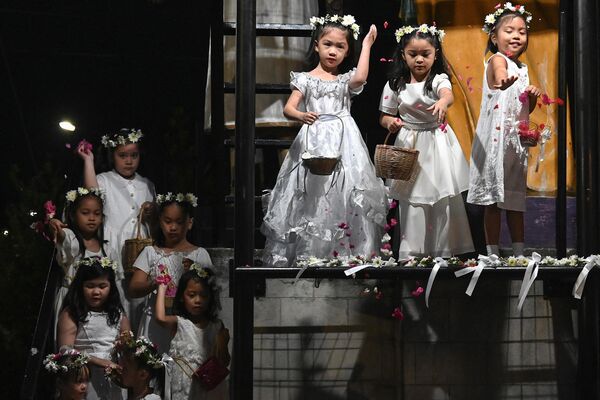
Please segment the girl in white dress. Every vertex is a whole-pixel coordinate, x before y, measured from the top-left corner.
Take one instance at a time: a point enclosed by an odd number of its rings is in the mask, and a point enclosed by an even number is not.
[[[519,61],[519,56],[526,50],[528,43],[528,24],[532,17],[523,6],[506,3],[494,12],[486,17],[484,29],[489,35],[487,50],[494,53],[486,62],[483,83],[482,103],[471,154],[470,179],[470,187],[467,202],[485,206],[484,222],[488,254],[499,254],[498,246],[500,231],[501,210],[506,210],[507,220],[512,241],[514,256],[523,255],[524,239],[524,229],[523,214],[526,208],[526,183],[528,150],[521,143],[519,137],[519,125],[529,126],[529,114],[535,109],[537,97],[541,95],[540,89],[529,84],[527,66]]]
[[[357,126],[350,114],[351,99],[362,92],[368,74],[370,49],[377,36],[376,27],[372,26],[364,39],[357,67],[351,70],[353,40],[358,38],[359,28],[351,15],[311,18],[311,23],[315,29],[309,53],[310,72],[291,73],[291,94],[284,109],[284,116],[304,123],[288,152],[279,172],[275,188],[271,191],[261,230],[266,237],[263,260],[266,264],[284,267],[311,256],[326,258],[337,256],[363,255],[369,257],[379,254],[388,207],[386,190],[381,179],[377,178],[368,151]],[[306,165],[311,159],[320,157],[339,158],[333,174],[327,176],[313,174]]]
[[[154,344],[144,337],[135,338],[132,332],[123,332],[114,345],[114,353],[121,367],[120,380],[123,386],[129,388],[129,395],[128,400],[161,400],[162,398],[158,393],[157,383],[158,377],[164,373],[165,362]]]
[[[134,272],[129,287],[129,295],[133,298],[144,298],[143,312],[139,322],[138,335],[147,337],[156,344],[161,352],[167,352],[169,347],[170,335],[168,331],[156,323],[154,308],[157,284],[155,278],[168,275],[173,279],[169,283],[168,297],[173,298],[176,292],[178,280],[192,263],[197,263],[206,267],[212,267],[212,262],[208,253],[205,249],[194,245],[187,240],[187,233],[192,228],[193,220],[193,209],[197,204],[197,198],[190,193],[185,195],[181,193],[177,194],[168,193],[164,195],[158,195],[157,198],[160,229],[155,238],[155,245],[146,247],[140,254],[134,263]]]
[[[473,243],[461,192],[468,190],[468,166],[458,141],[451,127],[445,123],[447,109],[453,102],[453,95],[441,44],[444,32],[435,27],[424,25],[418,27],[406,26],[396,30],[397,47],[391,76],[382,93],[380,105],[380,124],[391,133],[399,132],[393,145],[420,150],[416,166],[409,181],[389,180],[390,195],[399,201],[399,219],[401,235],[398,257],[419,256],[449,257],[453,255],[473,251]]]
[[[115,253],[104,243],[102,226],[103,218],[103,204],[104,194],[99,188],[79,188],[66,193],[65,223],[55,218],[49,220],[50,233],[56,244],[57,250],[57,262],[62,267],[64,274],[61,286],[58,290],[55,299],[55,317],[58,321],[58,316],[62,310],[62,304],[76,271],[74,267],[76,262],[85,257],[102,257],[106,256],[115,260]],[[121,301],[125,298],[120,283],[124,276],[122,267],[119,263],[115,276]],[[53,337],[56,339],[56,329]]]
[[[90,371],[88,367],[89,356],[73,349],[67,348],[63,348],[58,353],[47,355],[43,362],[43,364],[46,370],[56,375],[56,392],[54,398],[61,400],[85,400],[90,377]]]
[[[140,161],[140,142],[143,135],[141,130],[129,129],[121,129],[118,133],[102,136],[102,144],[109,152],[109,158],[115,166],[113,170],[96,175],[93,153],[82,144],[77,149],[78,154],[83,160],[84,183],[86,187],[100,187],[105,193],[104,213],[105,217],[104,226],[105,231],[104,238],[108,241],[108,245],[115,250],[118,260],[122,263],[122,253],[125,240],[135,237],[136,233],[137,217],[142,207],[149,210],[155,196],[154,184],[137,173]],[[126,299],[123,305],[127,313],[136,327],[136,323],[139,317],[139,303]],[[141,237],[148,237],[149,233],[143,223],[141,230]]]
[[[196,378],[190,376],[193,372],[211,357],[215,357],[217,362],[226,367],[230,361],[230,357],[228,349],[229,333],[217,316],[219,305],[218,289],[216,289],[214,271],[194,263],[187,272],[180,278],[174,305],[176,315],[166,315],[164,302],[167,285],[163,282],[159,282],[158,293],[156,300],[156,318],[160,324],[170,331],[172,337],[171,348],[169,354],[175,361],[168,366],[170,373],[170,398],[174,400],[228,400],[228,381],[224,380],[212,390],[208,391],[204,389]]]
[[[68,346],[86,354],[90,357],[89,361],[91,374],[91,378],[87,396],[87,400],[118,400],[126,398],[126,391],[111,382],[104,377],[104,372],[107,367],[119,371],[120,367],[110,360],[110,355],[113,344],[119,333],[130,330],[130,325],[122,307],[115,282],[116,263],[106,257],[102,258],[93,257],[82,259],[74,265],[77,271],[66,297],[64,308],[59,317],[58,328],[58,347]]]

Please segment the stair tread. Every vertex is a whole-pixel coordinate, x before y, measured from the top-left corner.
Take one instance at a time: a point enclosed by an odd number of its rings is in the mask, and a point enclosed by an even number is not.
[[[288,83],[255,83],[255,93],[260,94],[288,94],[292,92]],[[224,93],[235,93],[235,82],[224,82]]]
[[[291,139],[254,139],[255,146],[260,147],[268,147],[285,148],[289,148],[294,141]],[[224,142],[225,146],[234,147],[235,145],[235,139],[226,139]]]
[[[276,36],[299,37],[310,37],[312,33],[312,27],[308,24],[292,24],[282,23],[278,24],[274,23],[256,23],[256,36]],[[236,22],[224,22],[224,35],[235,35],[237,24]]]

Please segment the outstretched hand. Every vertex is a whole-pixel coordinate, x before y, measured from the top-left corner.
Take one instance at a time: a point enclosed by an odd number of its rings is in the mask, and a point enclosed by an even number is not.
[[[447,102],[441,99],[435,103],[431,106],[427,108],[428,111],[432,111],[432,115],[437,115],[437,122],[441,124],[442,123],[444,122],[447,113],[448,107]]]
[[[370,27],[369,31],[366,35],[363,40],[363,46],[371,46],[374,42],[377,36],[377,29],[376,27],[373,23]]]
[[[508,88],[517,81],[518,77],[519,76],[512,76],[505,78],[501,79],[499,84],[495,84],[494,87],[496,89],[505,90]]]
[[[85,161],[91,161],[93,164],[94,159],[93,152],[88,149],[86,149],[85,145],[82,143],[80,143],[77,148],[76,151],[80,158],[81,158]]]
[[[49,220],[48,224],[50,231],[51,236],[54,241],[60,241],[64,237],[64,233],[63,229],[68,227],[68,225],[59,220],[55,218],[53,218]]]

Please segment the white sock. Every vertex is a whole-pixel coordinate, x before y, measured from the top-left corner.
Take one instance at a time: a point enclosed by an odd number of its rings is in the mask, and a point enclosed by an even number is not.
[[[512,244],[512,248],[514,256],[516,257],[523,256],[524,250],[524,243],[522,242],[513,242]]]
[[[488,256],[493,254],[498,255],[499,255],[499,245],[486,245],[487,254]]]

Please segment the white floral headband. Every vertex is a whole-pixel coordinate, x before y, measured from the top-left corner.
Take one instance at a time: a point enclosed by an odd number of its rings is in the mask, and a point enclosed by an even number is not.
[[[77,198],[89,195],[93,195],[99,198],[104,202],[105,198],[104,191],[99,188],[86,188],[80,187],[77,189],[68,191],[65,196],[67,203],[73,203]]]
[[[69,348],[60,351],[59,353],[47,355],[43,362],[45,369],[52,373],[67,372],[72,369],[78,369],[86,365],[89,360],[89,356],[74,349]]]
[[[532,19],[532,14],[525,10],[525,6],[521,5],[514,5],[510,2],[506,2],[503,6],[499,3],[495,6],[496,12],[486,15],[484,22],[484,27],[481,29],[489,35],[494,29],[496,23],[500,17],[506,13],[519,13],[524,16],[528,29],[529,25]]]
[[[175,202],[181,203],[185,202],[189,203],[193,207],[197,207],[197,197],[191,193],[185,193],[187,194],[180,193],[174,194],[170,192],[166,194],[158,194],[156,197],[156,203],[160,205],[164,203]]]
[[[133,143],[138,143],[144,135],[140,129],[121,129],[121,131],[117,133],[110,135],[103,135],[101,139],[102,145],[106,148],[115,148],[120,145],[123,145]]]
[[[135,358],[140,360],[145,364],[154,369],[159,369],[165,367],[167,362],[166,354],[161,356],[158,352],[158,347],[145,337],[141,336],[136,339],[131,331],[124,331],[114,343],[113,351],[117,353],[121,352],[130,351],[132,352]]]
[[[409,35],[416,31],[425,34],[429,34],[433,36],[437,36],[439,41],[442,42],[445,35],[445,31],[437,28],[435,25],[429,26],[427,24],[423,24],[418,27],[410,26],[404,26],[396,30],[395,33],[396,40],[399,44],[404,35]]]
[[[73,265],[76,270],[81,266],[92,266],[98,264],[103,268],[108,269],[112,269],[115,273],[117,270],[117,263],[109,258],[107,257],[86,257],[78,261]]]
[[[324,26],[326,23],[330,23],[339,24],[351,30],[353,35],[353,39],[357,40],[360,33],[360,28],[355,19],[353,15],[348,15],[340,16],[336,14],[332,15],[327,14],[325,17],[316,17],[314,16],[310,18],[310,24],[314,31],[320,26]]]

